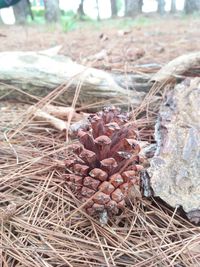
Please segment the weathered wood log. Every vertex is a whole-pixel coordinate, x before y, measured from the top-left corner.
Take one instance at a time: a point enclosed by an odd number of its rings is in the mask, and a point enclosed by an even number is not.
[[[0,99],[5,99],[30,100],[31,96],[36,99],[45,96],[61,84],[65,84],[64,92],[59,96],[59,100],[67,104],[71,104],[73,100],[77,88],[81,88],[80,89],[77,105],[87,104],[88,105],[107,100],[113,103],[123,104],[124,100],[127,105],[127,101],[134,106],[140,104],[145,95],[149,90],[152,85],[148,82],[151,77],[149,74],[143,75],[142,74],[124,75],[110,74],[100,70],[80,65],[61,55],[55,55],[51,56],[45,53],[39,52],[2,52],[0,55]]]
[[[186,78],[183,76],[200,77],[200,52],[193,52],[195,53],[186,54],[178,57],[171,61],[163,67],[152,77],[152,81],[161,82],[165,82],[171,79],[180,79]]]

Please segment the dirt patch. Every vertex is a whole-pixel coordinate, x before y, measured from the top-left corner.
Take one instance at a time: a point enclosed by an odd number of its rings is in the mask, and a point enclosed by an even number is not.
[[[61,53],[80,63],[92,65],[99,68],[114,71],[131,72],[139,64],[151,64],[146,66],[152,69],[169,62],[173,58],[183,54],[199,50],[199,40],[200,34],[199,32],[200,22],[199,18],[185,17],[166,17],[162,19],[157,17],[144,20],[139,20],[136,24],[121,20],[105,21],[92,25],[86,22],[82,22],[76,30],[65,33],[61,27],[39,26],[0,26],[0,51],[13,51],[20,50],[24,51],[31,50],[41,50],[58,45],[62,45]]]

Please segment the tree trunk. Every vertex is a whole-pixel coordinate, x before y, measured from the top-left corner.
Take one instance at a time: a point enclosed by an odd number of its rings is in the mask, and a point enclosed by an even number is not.
[[[157,0],[158,4],[158,9],[157,10],[160,15],[164,15],[165,11],[165,0]]]
[[[97,20],[100,21],[100,16],[99,5],[99,1],[97,0],[96,1],[97,15]]]
[[[125,16],[132,17],[133,17],[139,13],[140,13],[142,5],[141,3],[144,1],[138,0],[125,0]]]
[[[112,17],[116,17],[118,12],[117,7],[117,0],[110,0],[111,4],[111,11]]]
[[[78,8],[77,12],[78,18],[82,20],[85,15],[83,6],[84,4],[84,0],[81,0],[81,1]]]
[[[45,10],[45,17],[46,21],[50,23],[54,22],[58,22],[60,13],[59,6],[59,0],[44,0]]]
[[[196,11],[200,11],[200,0],[185,0],[185,4],[184,9],[186,14],[190,14]]]
[[[29,4],[27,0],[21,0],[21,1],[13,6],[14,16],[15,14],[15,19],[17,24],[25,24],[26,22],[27,17],[30,13],[30,11]]]
[[[144,0],[139,0],[138,8],[138,12],[141,13],[142,13],[143,1]]]
[[[176,0],[171,0],[171,5],[170,12],[172,13],[176,13]]]

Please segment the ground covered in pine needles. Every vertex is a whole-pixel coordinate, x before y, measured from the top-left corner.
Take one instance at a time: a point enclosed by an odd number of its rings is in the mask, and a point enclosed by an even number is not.
[[[66,182],[63,178],[64,170],[59,163],[68,157],[68,146],[63,135],[43,122],[36,122],[31,120],[24,111],[28,106],[16,106],[15,111],[11,110],[8,105],[0,108],[5,113],[1,117],[1,128],[4,132],[1,136],[0,157],[0,170],[1,174],[0,185],[1,190],[0,194],[1,248],[3,266],[117,266],[199,266],[200,255],[199,250],[200,228],[193,225],[179,215],[179,211],[170,209],[156,199],[144,199],[131,197],[125,210],[121,215],[110,219],[107,225],[103,226],[79,208],[80,204],[68,187]]]
[[[19,26],[0,26],[0,51],[35,51],[48,49],[58,45],[62,46],[60,53],[67,56],[81,64],[88,64],[103,69],[114,72],[130,72],[142,64],[151,71],[155,71],[174,58],[190,52],[198,51],[200,34],[199,32],[200,22],[199,16],[186,16],[179,14],[173,17],[167,16],[162,19],[154,15],[148,15],[139,17],[135,19],[120,19],[97,22],[91,21],[87,21],[75,24],[75,29],[65,32],[63,27],[54,25],[48,26],[41,25]]]
[[[80,204],[68,187],[63,175],[65,171],[61,163],[69,154],[66,135],[51,127],[43,121],[34,121],[27,111],[29,105],[3,102],[0,105],[0,126],[1,130],[0,145],[0,232],[1,239],[0,248],[2,265],[6,267],[45,266],[49,267],[88,266],[94,267],[115,266],[121,267],[130,266],[155,266],[198,267],[200,260],[200,228],[192,224],[186,220],[180,210],[174,210],[167,206],[158,199],[130,196],[126,209],[120,216],[110,218],[107,225],[103,225],[88,215],[80,208]],[[158,23],[131,29],[131,33],[123,33],[119,33],[117,29],[104,29],[85,32],[89,39],[87,39],[80,34],[81,30],[69,33],[53,32],[44,33],[41,29],[16,27],[0,28],[0,32],[6,35],[0,39],[8,41],[6,46],[4,41],[0,42],[0,51],[13,50],[30,50],[47,49],[51,45],[64,44],[62,52],[82,63],[89,61],[88,57],[101,51],[107,41],[106,51],[109,45],[112,53],[100,59],[93,58],[91,62],[94,66],[112,70],[116,69],[116,61],[110,62],[111,55],[115,53],[115,61],[118,56],[124,58],[123,49],[132,41],[134,47],[145,50],[142,57],[130,62],[131,69],[135,64],[153,64],[157,68],[162,64],[179,55],[198,48],[197,35],[199,20],[189,18],[189,22],[184,20],[175,20],[175,27],[179,25],[175,33],[171,33],[173,22],[162,21]],[[148,118],[139,116],[144,139],[148,139],[147,132],[152,136],[152,126],[155,121],[155,112],[149,112]],[[151,92],[139,109],[137,115],[146,114],[146,103],[151,102]],[[122,72],[129,61],[129,57],[123,61],[119,61],[120,65],[118,71]],[[39,107],[52,100],[47,97],[45,101],[40,100]],[[162,44],[158,52],[158,38]],[[99,35],[103,34],[99,41]],[[123,34],[123,38],[118,36]]]

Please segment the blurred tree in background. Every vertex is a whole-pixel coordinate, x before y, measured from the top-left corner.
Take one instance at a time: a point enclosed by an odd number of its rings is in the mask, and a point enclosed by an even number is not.
[[[158,4],[158,9],[157,10],[160,15],[164,15],[165,11],[165,0],[157,0]]]
[[[142,13],[143,1],[144,0],[139,0],[139,13]]]
[[[83,19],[85,15],[84,9],[83,5],[84,7],[84,0],[81,0],[78,8],[77,11],[78,18],[82,20]]]
[[[197,11],[200,11],[200,0],[185,0],[185,4],[184,9],[186,14],[190,14]]]
[[[59,4],[59,0],[44,0],[45,12],[45,17],[46,21],[51,23],[52,22],[57,22],[59,21],[60,13]]]
[[[27,22],[27,17],[31,16],[33,20],[33,12],[37,21],[35,22],[44,23],[44,18],[47,23],[58,22],[62,14],[61,22],[69,26],[70,29],[72,24],[74,25],[79,20],[87,20],[87,16],[84,9],[85,0],[79,0],[79,5],[76,11],[71,11],[60,10],[59,5],[59,0],[5,0],[0,0],[0,8],[8,7],[9,6],[13,6],[14,13],[16,20],[17,24],[23,24]],[[111,14],[112,18],[123,15],[126,17],[130,17],[134,18],[138,14],[142,13],[142,9],[144,0],[107,0],[107,4],[110,5]],[[200,11],[200,0],[182,0],[184,3],[184,10],[186,14],[191,14],[191,13]],[[165,4],[171,4],[170,11],[173,15],[177,10],[176,7],[177,1],[173,0],[169,3],[168,1],[164,0],[155,0],[157,3],[157,12],[161,15],[165,14]],[[94,5],[94,14],[96,9],[96,16],[99,21],[100,19],[100,12],[99,8],[101,1],[97,0],[93,0]],[[69,11],[72,15],[69,16]],[[148,4],[146,0],[145,5]],[[69,3],[67,0],[64,1]],[[17,1],[19,2],[16,4]]]
[[[31,9],[31,5],[29,1],[30,0],[22,0],[20,1],[16,4],[13,6],[14,16],[15,14],[16,23],[21,24],[25,24],[28,16],[29,14],[33,20],[33,15]]]
[[[171,0],[171,5],[170,12],[172,13],[176,13],[176,0]]]
[[[125,0],[125,16],[132,17],[133,17],[139,13],[141,13],[142,9],[143,1],[141,0]]]
[[[99,22],[100,20],[100,15],[99,4],[99,0],[96,0],[96,4],[97,14],[97,18]]]
[[[111,11],[112,17],[116,17],[118,12],[117,7],[117,0],[110,0],[111,4]]]

